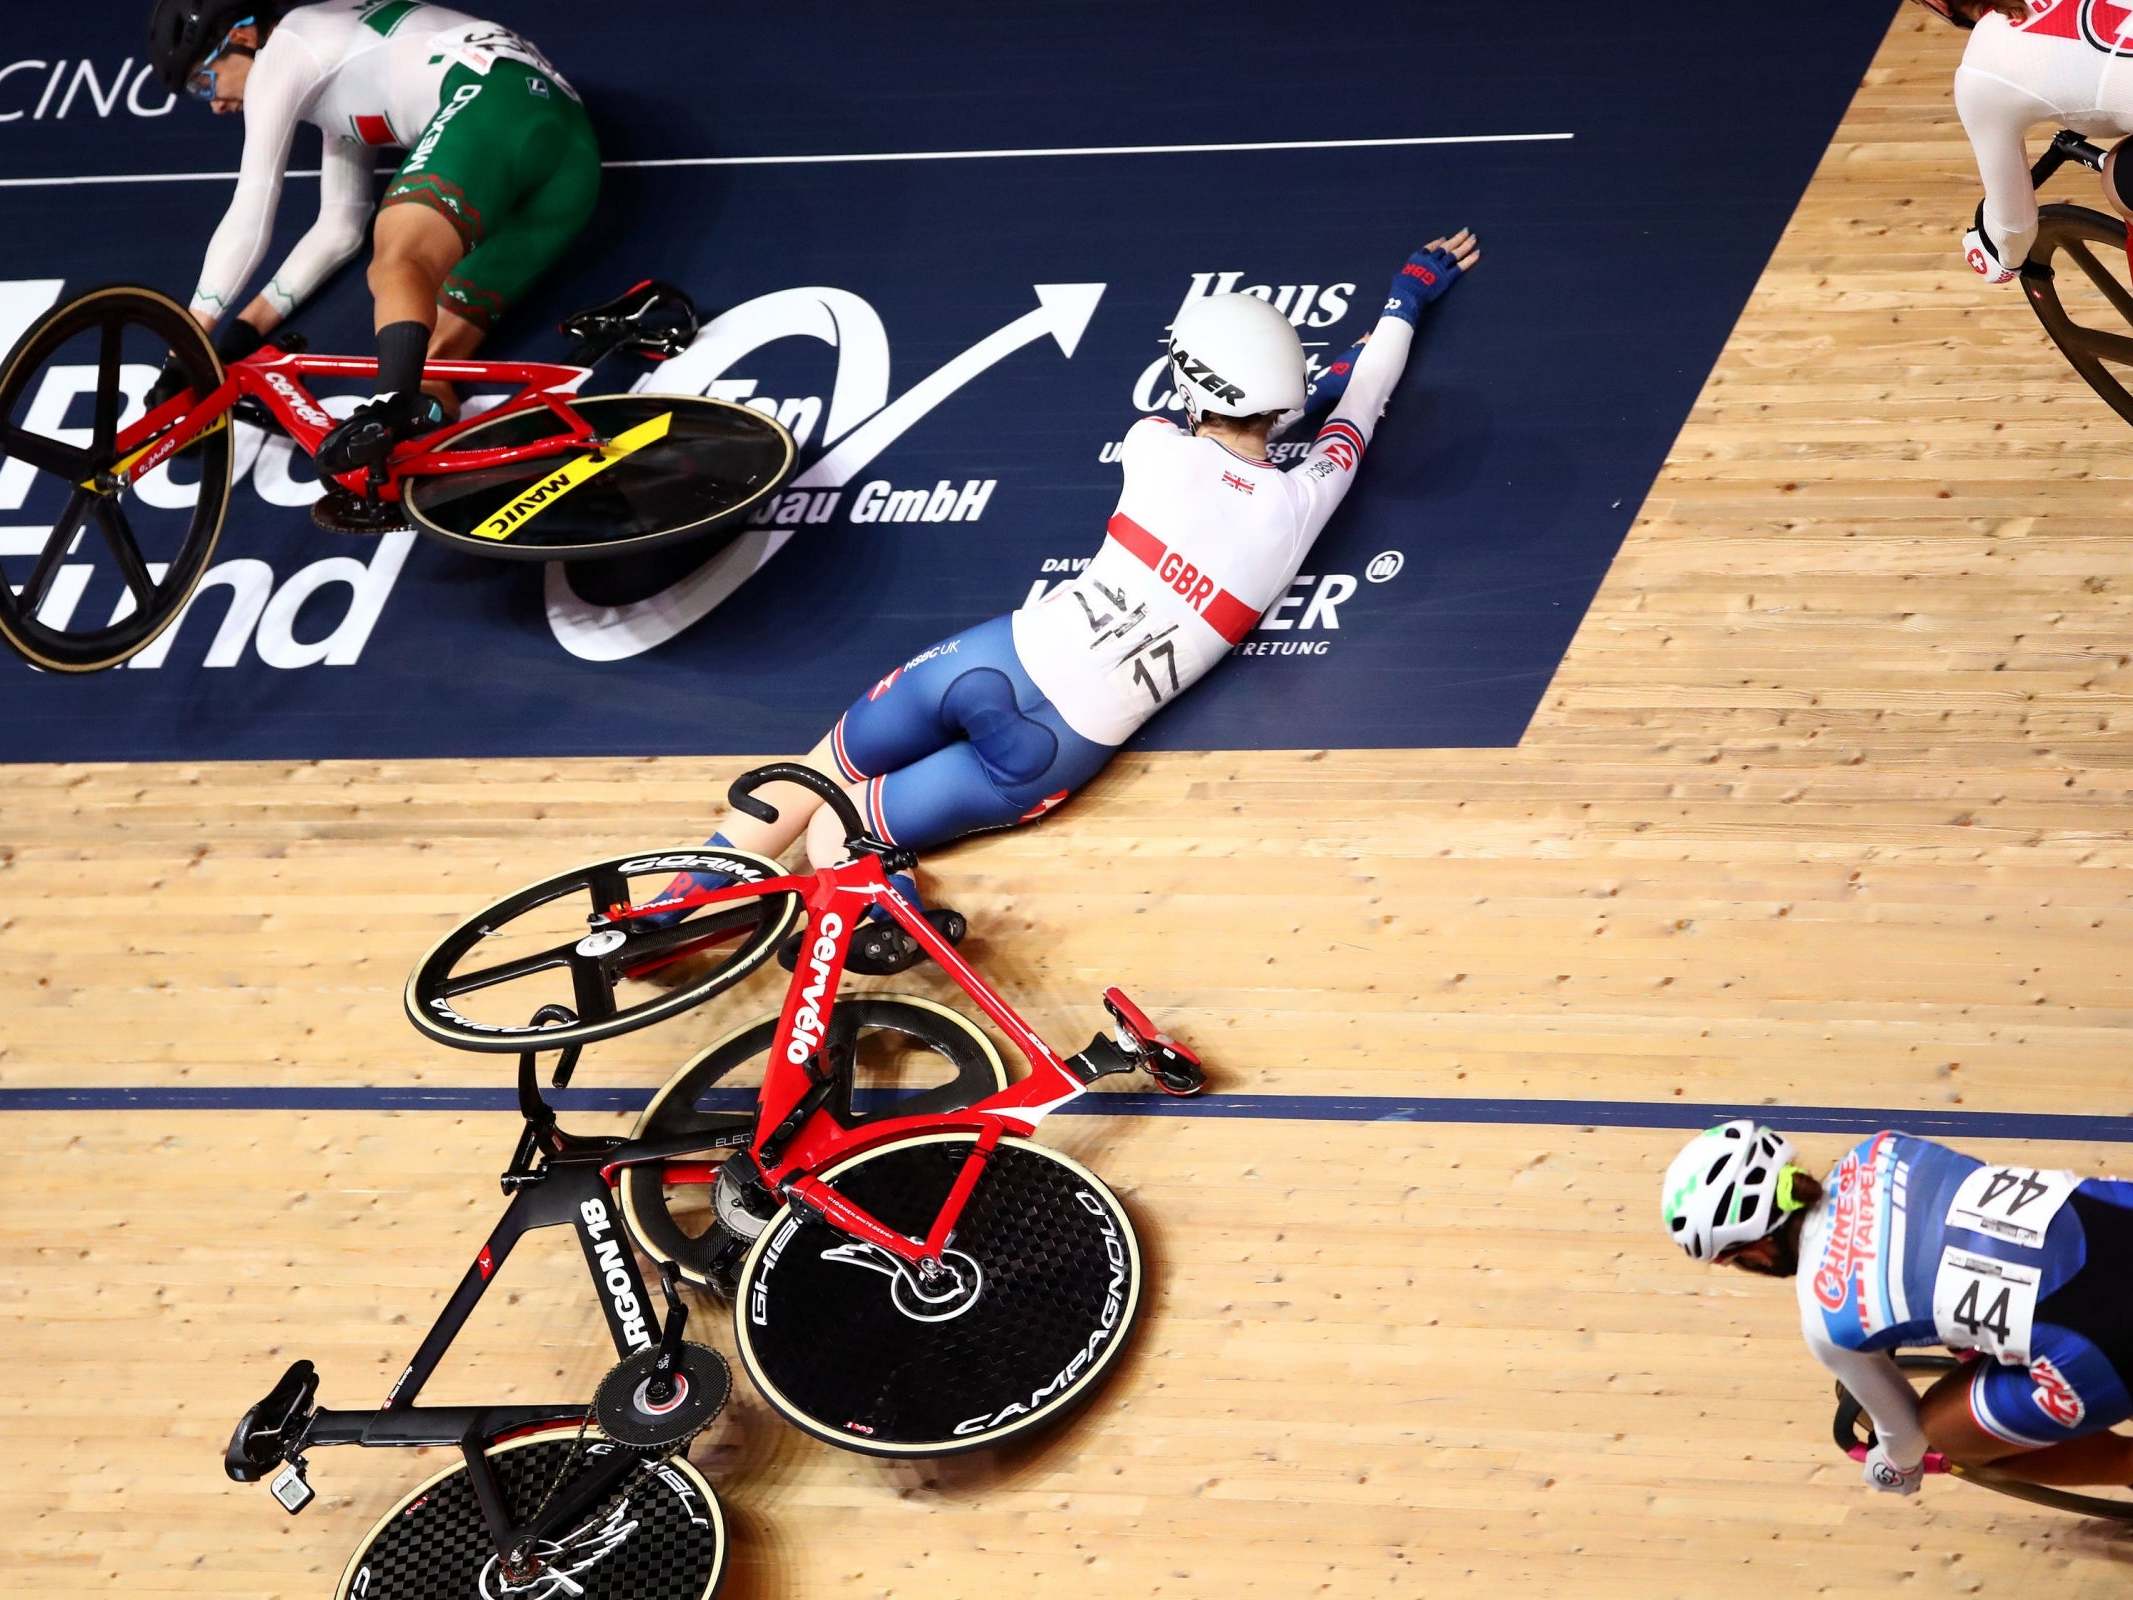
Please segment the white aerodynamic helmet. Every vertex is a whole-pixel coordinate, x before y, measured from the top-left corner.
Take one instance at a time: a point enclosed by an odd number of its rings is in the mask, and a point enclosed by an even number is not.
[[[1235,417],[1300,409],[1306,395],[1306,363],[1301,341],[1288,319],[1268,302],[1251,295],[1230,293],[1195,300],[1181,311],[1172,328],[1169,350],[1172,376],[1193,420],[1206,413]]]
[[[1672,1239],[1693,1259],[1709,1263],[1730,1249],[1758,1241],[1776,1230],[1788,1212],[1799,1208],[1791,1199],[1786,1172],[1794,1167],[1795,1151],[1789,1141],[1773,1130],[1748,1119],[1735,1119],[1703,1132],[1687,1144],[1671,1163],[1664,1178],[1662,1217]]]

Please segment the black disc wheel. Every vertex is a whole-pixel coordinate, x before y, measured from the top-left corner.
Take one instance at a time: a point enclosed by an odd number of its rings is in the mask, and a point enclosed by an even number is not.
[[[136,479],[115,444],[121,431],[147,413],[146,396],[168,361],[176,363],[194,395],[204,397],[222,384],[223,368],[204,332],[182,306],[151,289],[117,286],[93,290],[48,312],[29,327],[0,366],[0,500],[20,507],[0,531],[0,638],[33,665],[56,671],[87,672],[118,665],[147,646],[182,612],[205,571],[220,535],[230,492],[232,435],[225,415],[183,451]]]
[[[677,1164],[653,1163],[624,1167],[619,1190],[629,1231],[646,1254],[699,1284],[727,1290],[743,1249],[757,1237],[778,1206],[759,1183],[745,1184],[722,1168],[716,1183],[706,1183],[696,1169],[708,1154],[738,1150],[752,1139],[755,1089],[724,1084],[740,1068],[751,1085],[758,1084],[779,1020],[773,1015],[736,1030],[698,1054],[663,1086],[641,1117],[631,1138],[669,1148],[694,1136],[703,1143],[676,1149]],[[997,1049],[979,1025],[946,1006],[915,996],[873,994],[841,998],[833,1009],[823,1055],[840,1080],[824,1111],[848,1128],[882,1116],[932,1114],[963,1108],[1006,1087],[1007,1071]]]
[[[430,536],[463,550],[505,559],[584,560],[634,554],[736,525],[778,488],[792,471],[797,449],[789,432],[773,418],[739,404],[691,396],[619,395],[572,399],[569,407],[600,437],[600,446],[508,465],[408,479],[401,498],[411,524]],[[520,446],[569,433],[564,420],[546,406],[533,406],[475,424],[447,442],[452,451]]]
[[[503,1572],[464,1463],[431,1476],[386,1513],[358,1548],[341,1577],[335,1600],[691,1600],[708,1600],[719,1588],[729,1547],[721,1507],[703,1475],[684,1458],[646,1460],[575,1526],[534,1544],[531,1569],[514,1577]],[[567,1424],[493,1444],[485,1452],[513,1521],[525,1521],[582,1475],[602,1466],[619,1446]]]
[[[2041,207],[2038,238],[2020,275],[2039,322],[2072,366],[2122,419],[2133,419],[2133,272],[2129,272],[2126,223],[2085,207],[2055,204]]]
[[[679,872],[719,873],[742,885],[763,883],[784,873],[776,862],[744,851],[706,847],[649,852],[596,863],[528,886],[483,910],[440,940],[410,975],[404,996],[408,1015],[422,1033],[454,1047],[493,1052],[552,1049],[609,1038],[679,1014],[740,982],[768,958],[800,916],[801,898],[788,890],[745,896],[701,908],[669,927],[603,921],[615,906],[653,904]],[[558,1006],[569,1014],[562,1020],[530,1021],[538,1012],[556,1020]]]
[[[804,1430],[846,1449],[889,1456],[937,1456],[989,1446],[1057,1421],[1087,1400],[1115,1365],[1140,1309],[1142,1265],[1134,1228],[1115,1195],[1085,1167],[1043,1146],[1008,1136],[994,1150],[932,1279],[790,1207],[781,1210],[747,1254],[734,1301],[739,1352],[751,1378],[771,1406]],[[923,1239],[976,1141],[974,1133],[942,1133],[899,1139],[852,1157],[823,1175],[834,1188],[896,1230]]]
[[[2092,1494],[2028,1483],[1986,1467],[1973,1468],[1950,1464],[1948,1474],[2024,1502],[2087,1517],[2133,1525],[2133,1497]],[[1832,1430],[1834,1440],[1840,1450],[1870,1449],[1877,1438],[1862,1406],[1841,1383],[1834,1387],[1838,1403]],[[1931,1353],[1897,1353],[1896,1364],[1909,1377],[1934,1381],[1962,1365],[1954,1356]]]

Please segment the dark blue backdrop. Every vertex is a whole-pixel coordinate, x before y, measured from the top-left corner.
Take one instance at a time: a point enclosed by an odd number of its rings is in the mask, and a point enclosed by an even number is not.
[[[1092,551],[1117,490],[1103,451],[1154,396],[1142,379],[1187,292],[1234,272],[1238,286],[1316,286],[1303,336],[1337,350],[1365,327],[1391,269],[1413,243],[1464,224],[1483,235],[1485,266],[1433,313],[1354,496],[1307,564],[1296,602],[1144,738],[1163,748],[1498,745],[1517,740],[1889,21],[1890,3],[1802,0],[1783,29],[1748,29],[1742,7],[1403,6],[1373,18],[1267,6],[785,4],[767,8],[494,0],[485,13],[535,38],[587,96],[612,162],[899,152],[1569,133],[1571,140],[1250,152],[611,167],[594,229],[493,349],[559,356],[554,316],[656,272],[729,317],[729,360],[687,358],[664,376],[780,401],[818,457],[830,429],[847,443],[780,518],[798,529],[736,593],[688,560],[628,591],[651,601],[604,615],[554,571],[473,561],[405,538],[364,546],[314,531],[302,506],[309,471],[275,453],[238,483],[219,559],[263,559],[286,604],[225,628],[231,587],[212,584],[169,643],[130,669],[64,680],[0,659],[0,754],[12,759],[784,751],[808,745],[856,692],[933,638],[1021,602],[1054,564]],[[186,294],[229,183],[144,179],[233,169],[240,130],[141,81],[133,4],[14,3],[0,98],[0,318],[104,280],[140,280]],[[367,348],[368,298],[351,271],[299,317],[316,348]],[[984,498],[974,521],[865,521],[870,494],[946,483]],[[864,420],[963,357],[963,382],[867,429]],[[316,187],[289,184],[276,250],[307,224]],[[744,570],[773,538],[766,528],[722,559]]]

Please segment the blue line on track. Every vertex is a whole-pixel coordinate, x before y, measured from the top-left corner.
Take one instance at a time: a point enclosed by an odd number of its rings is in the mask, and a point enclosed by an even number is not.
[[[2008,1138],[2133,1143],[2133,1116],[1662,1101],[1544,1100],[1378,1096],[1214,1094],[1186,1101],[1151,1093],[1095,1093],[1062,1108],[1066,1115],[1147,1115],[1359,1123],[1385,1122],[1696,1129],[1733,1116],[1751,1115],[1791,1133],[1863,1133],[1891,1127],[1927,1137]],[[0,1111],[512,1111],[516,1092],[506,1087],[273,1086],[0,1088]],[[628,1113],[645,1107],[649,1090],[570,1089],[549,1093],[559,1110]],[[752,1090],[725,1090],[705,1097],[706,1109],[743,1110],[753,1106]]]

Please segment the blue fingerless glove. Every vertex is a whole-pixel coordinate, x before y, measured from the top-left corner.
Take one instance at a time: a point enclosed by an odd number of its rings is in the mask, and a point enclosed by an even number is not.
[[[1414,252],[1394,277],[1383,314],[1396,316],[1412,324],[1417,322],[1422,308],[1443,296],[1462,273],[1454,255],[1442,249],[1426,248]]]
[[[1308,384],[1303,411],[1312,414],[1337,402],[1345,392],[1355,364],[1365,346],[1365,340],[1359,340],[1320,371]]]

